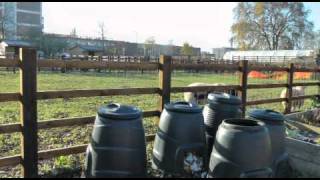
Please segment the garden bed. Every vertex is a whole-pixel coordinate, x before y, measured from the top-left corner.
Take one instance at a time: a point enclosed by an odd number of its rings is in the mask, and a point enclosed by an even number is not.
[[[295,113],[286,115],[286,130],[287,134],[286,143],[286,148],[289,155],[289,162],[292,168],[302,174],[303,177],[310,177],[314,178],[316,177],[320,177],[320,128],[319,124],[320,120],[320,109],[316,108],[308,111]]]

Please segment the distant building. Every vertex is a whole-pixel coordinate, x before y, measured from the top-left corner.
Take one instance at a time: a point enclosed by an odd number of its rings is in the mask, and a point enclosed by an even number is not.
[[[102,55],[103,49],[101,48],[95,47],[97,46],[81,45],[77,45],[73,47],[68,50],[68,52],[69,54],[79,56],[79,55],[90,56],[97,56]]]
[[[13,40],[21,39],[22,37],[31,32],[35,35],[42,32],[43,28],[42,6],[42,2],[0,2],[0,21],[3,21],[5,25],[4,28],[5,33],[1,38]]]
[[[112,40],[102,40],[100,39],[75,37],[70,35],[54,34],[44,34],[50,39],[56,41],[60,41],[64,42],[69,45],[68,49],[69,49],[78,45],[85,46],[93,46],[97,48],[101,48],[104,49],[105,55],[112,55],[135,56],[145,56],[143,55],[155,56],[164,55],[179,56],[181,51],[182,46],[167,45],[153,44],[148,50],[143,43],[135,43],[122,41]],[[201,49],[199,48],[193,47],[193,56],[201,56]]]
[[[212,51],[213,56],[214,54],[215,59],[223,59],[224,54],[227,52],[232,51],[237,49],[233,48],[227,47],[222,47],[220,48],[213,48]]]
[[[215,60],[216,58],[215,59],[215,54],[209,53],[211,52],[207,52],[203,51],[205,52],[201,52],[201,59],[211,60]]]

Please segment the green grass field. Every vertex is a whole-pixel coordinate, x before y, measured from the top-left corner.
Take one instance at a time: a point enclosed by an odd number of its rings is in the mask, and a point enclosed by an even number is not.
[[[126,74],[114,72],[108,73],[101,73],[89,72],[85,73],[75,72],[63,74],[59,72],[40,72],[38,75],[38,91],[55,90],[90,89],[122,88],[137,87],[157,87],[159,83],[158,74],[155,72],[144,73],[143,75],[138,72],[129,72]],[[137,106],[143,110],[153,110],[157,109],[159,95],[139,95],[135,96],[123,96],[101,97],[66,99],[42,100],[38,101],[38,121],[46,120],[87,116],[91,116],[95,115],[97,108],[103,104],[113,102],[128,104]],[[44,150],[88,143],[92,128],[91,124],[83,126],[79,126],[41,130],[39,132],[39,150]],[[193,82],[221,83],[230,84],[239,84],[238,74],[230,74],[196,73],[174,72],[172,75],[172,86],[186,86]],[[40,173],[52,173],[52,169],[67,168],[73,169],[82,167],[84,163],[83,155],[74,155],[43,161],[40,165]],[[18,133],[13,134],[4,134],[0,135],[0,157],[14,155],[20,153],[20,137]],[[0,103],[0,124],[16,123],[19,122],[19,102],[8,102],[6,103]],[[0,92],[19,92],[19,74],[1,71],[0,74]],[[248,100],[254,100],[272,98],[278,98],[282,88],[272,88],[274,89],[248,90]],[[20,176],[19,167],[0,168],[0,178],[5,177],[13,177]],[[151,134],[156,132],[155,118],[146,118],[144,122],[146,133]],[[273,103],[253,107],[270,108],[279,111],[284,111],[280,103]],[[270,79],[259,80],[257,79],[249,79],[249,83],[279,83],[284,82]],[[171,94],[172,101],[183,99],[183,93]],[[305,94],[314,94],[318,92],[316,87],[308,87]],[[311,100],[306,100],[304,109],[311,107]],[[148,147],[150,151],[151,146]]]

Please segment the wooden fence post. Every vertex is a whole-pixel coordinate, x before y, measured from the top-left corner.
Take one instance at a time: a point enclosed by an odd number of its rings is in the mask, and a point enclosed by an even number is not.
[[[288,103],[286,103],[285,112],[283,113],[287,114],[291,112],[292,102],[292,100],[291,99],[293,94],[292,90],[292,86],[294,77],[294,71],[295,71],[294,67],[294,63],[290,63],[289,68],[287,80],[287,91],[286,95],[287,94],[286,98],[287,98],[286,102]]]
[[[320,75],[319,69],[320,65],[319,67],[320,57],[320,49],[319,52],[316,56],[315,60],[316,64],[316,66],[318,70],[319,71],[315,72],[315,78],[319,84],[318,85],[318,95],[317,99],[319,102],[320,98],[320,80],[319,76],[320,78],[319,73]]]
[[[244,119],[246,111],[247,94],[248,75],[248,60],[243,60],[241,61],[240,62],[241,71],[240,76],[240,84],[241,88],[240,93],[242,108],[242,116]]]
[[[21,143],[22,169],[22,173],[23,177],[29,178],[33,177],[37,177],[38,173],[38,146],[37,139],[38,141],[37,132],[37,101],[36,97],[37,85],[37,61],[36,50],[34,49],[20,48],[20,84],[21,102],[20,100],[21,122],[22,130]]]
[[[166,56],[162,55],[160,56],[159,65],[159,82],[160,94],[159,109],[160,115],[165,105],[165,104],[170,102],[170,98],[171,82],[171,56]]]

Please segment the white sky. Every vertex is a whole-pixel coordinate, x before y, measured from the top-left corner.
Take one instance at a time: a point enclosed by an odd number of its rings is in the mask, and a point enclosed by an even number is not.
[[[106,27],[106,33],[107,39],[120,40],[132,42],[144,42],[147,37],[154,36],[157,43],[164,44],[168,44],[169,40],[173,40],[174,45],[182,45],[185,41],[189,42],[192,46],[199,47],[204,51],[211,51],[212,47],[230,46],[229,40],[231,36],[230,28],[233,22],[233,13],[232,9],[236,6],[237,2],[141,2],[49,2],[43,2],[44,32],[54,33],[69,34],[74,27],[77,29],[78,35],[91,37],[98,36],[98,22],[104,22]],[[320,23],[320,18],[318,13],[320,8],[320,3],[305,3],[307,7],[313,11],[310,18],[315,22],[316,28]]]
[[[192,45],[211,52],[211,48],[230,45],[229,40],[231,36],[230,30],[233,20],[232,10],[237,4],[232,2],[226,3],[217,2],[199,3],[184,3],[178,2],[174,3],[156,2],[144,3],[146,2],[89,2],[76,2],[43,2],[44,31],[53,33],[69,34],[74,26],[77,30],[78,35],[91,36],[98,36],[98,22],[104,22],[106,27],[106,33],[107,39],[130,41],[131,42],[144,42],[147,37],[154,36],[157,43],[163,44],[167,44],[171,39],[175,45],[182,45],[183,42],[187,41]]]

